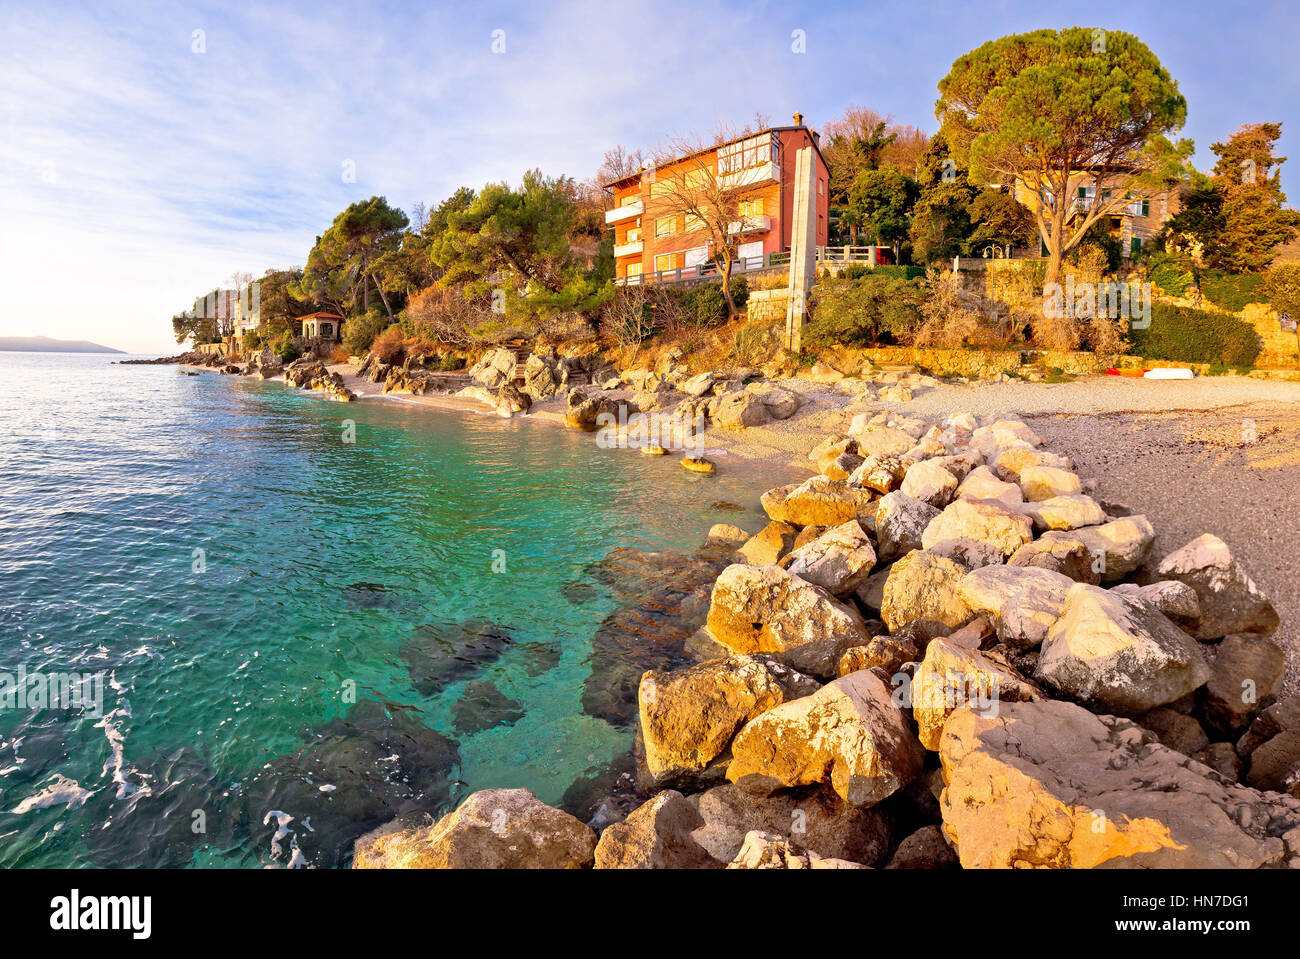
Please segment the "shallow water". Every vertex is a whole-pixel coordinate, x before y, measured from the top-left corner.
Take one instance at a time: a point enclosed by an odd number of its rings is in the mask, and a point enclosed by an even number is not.
[[[355,830],[416,809],[436,816],[477,788],[523,785],[555,804],[574,783],[608,769],[631,746],[631,730],[582,705],[596,629],[626,599],[591,577],[590,566],[616,547],[692,551],[713,522],[761,527],[757,493],[791,475],[727,469],[714,478],[687,473],[672,459],[598,448],[592,436],[533,423],[370,400],[344,405],[276,384],[206,373],[189,377],[173,366],[116,366],[108,357],[0,353],[0,671],[103,676],[103,715],[82,706],[0,708],[0,866],[340,864]],[[717,499],[741,504],[745,514],[716,510]]]

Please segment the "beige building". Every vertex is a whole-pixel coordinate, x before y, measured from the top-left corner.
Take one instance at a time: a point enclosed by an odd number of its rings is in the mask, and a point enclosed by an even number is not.
[[[1133,258],[1146,251],[1167,220],[1180,210],[1178,187],[1174,186],[1148,195],[1136,191],[1126,192],[1121,203],[1100,220],[1119,243],[1124,258]],[[1067,225],[1081,221],[1097,201],[1097,177],[1093,172],[1083,171],[1071,176],[1068,189],[1071,202],[1067,211]],[[1016,200],[1033,210],[1039,209],[1049,198],[1018,180],[1015,189]],[[1103,177],[1100,187],[1102,204],[1109,204],[1114,198],[1112,191],[1123,190],[1126,176]],[[1046,255],[1046,249],[1041,249],[1041,255]]]

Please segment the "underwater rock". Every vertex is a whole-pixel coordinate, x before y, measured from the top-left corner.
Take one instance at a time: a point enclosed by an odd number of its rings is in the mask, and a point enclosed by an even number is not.
[[[469,677],[482,667],[498,660],[514,642],[509,629],[479,619],[450,625],[427,625],[418,628],[416,632],[401,648],[399,654],[405,662],[416,690],[423,696],[436,695],[455,682]]]
[[[477,680],[467,685],[464,691],[452,710],[454,727],[457,733],[468,735],[501,725],[513,725],[525,716],[518,702],[507,697],[489,680]]]
[[[271,759],[249,780],[244,791],[245,822],[259,850],[272,849],[271,860],[285,866],[295,862],[318,867],[343,866],[357,837],[398,816],[443,812],[449,803],[453,771],[461,763],[457,743],[402,711],[378,702],[366,701],[356,705],[347,715],[326,725],[302,749]]]

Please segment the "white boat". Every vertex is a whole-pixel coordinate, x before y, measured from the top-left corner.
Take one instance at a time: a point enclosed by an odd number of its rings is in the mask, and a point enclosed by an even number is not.
[[[1192,379],[1194,375],[1192,370],[1188,368],[1158,368],[1146,371],[1143,377],[1149,379],[1172,380],[1181,380]]]

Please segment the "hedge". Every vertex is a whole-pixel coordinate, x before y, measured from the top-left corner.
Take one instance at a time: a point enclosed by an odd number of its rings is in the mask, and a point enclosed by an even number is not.
[[[1175,297],[1184,297],[1195,282],[1191,258],[1184,255],[1159,252],[1152,256],[1149,272],[1151,282],[1165,294]]]
[[[861,279],[872,275],[906,280],[910,280],[926,276],[926,267],[919,265],[893,265],[889,264],[873,266],[865,263],[851,263],[840,272],[839,277],[846,279]],[[824,271],[823,276],[829,275],[829,271]]]
[[[1204,269],[1199,271],[1199,284],[1202,294],[1209,302],[1235,313],[1243,310],[1247,304],[1267,302],[1267,297],[1263,290],[1264,278],[1261,274],[1247,273],[1228,273],[1220,270]]]
[[[1205,363],[1225,367],[1251,367],[1260,351],[1259,337],[1253,326],[1236,318],[1217,313],[1166,304],[1155,304],[1152,309],[1150,326],[1145,329],[1130,328],[1129,334],[1132,344],[1129,353],[1151,359],[1195,363]]]

